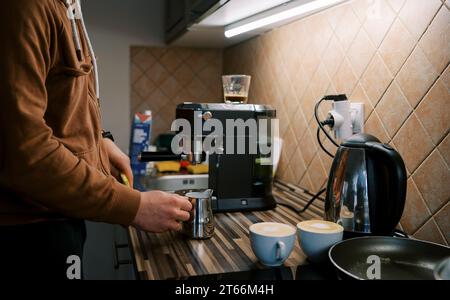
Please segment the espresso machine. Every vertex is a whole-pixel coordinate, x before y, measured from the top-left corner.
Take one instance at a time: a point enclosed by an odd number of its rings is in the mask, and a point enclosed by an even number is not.
[[[142,153],[140,158],[142,162],[180,160],[187,160],[194,165],[207,161],[209,165],[208,188],[213,190],[212,203],[212,208],[215,213],[227,212],[269,210],[276,207],[276,203],[272,193],[273,179],[273,165],[271,161],[271,153],[261,153],[260,143],[266,143],[270,147],[273,134],[271,125],[276,116],[276,110],[270,106],[247,104],[206,104],[184,103],[178,106],[176,110],[176,120],[183,120],[189,129],[186,135],[188,141],[180,142],[180,148],[184,148],[181,154],[173,153]],[[235,126],[230,128],[230,124],[245,124],[256,121],[252,124],[258,124],[260,120],[265,120],[268,126],[257,126],[257,131],[247,129],[243,131],[238,131]],[[205,140],[209,140],[210,144],[214,146],[214,152],[204,148]],[[204,125],[211,119],[218,125],[211,129]],[[239,151],[238,147],[244,141],[245,151]],[[187,128],[178,128],[178,134]],[[264,141],[260,140],[263,135]],[[217,127],[222,127],[220,131]]]

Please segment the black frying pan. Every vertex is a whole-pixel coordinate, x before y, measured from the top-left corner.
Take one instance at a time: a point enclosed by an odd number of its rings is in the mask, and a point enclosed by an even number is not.
[[[364,237],[344,241],[336,245],[330,249],[329,256],[333,264],[337,269],[339,274],[342,279],[357,279],[361,280],[370,279],[374,279],[372,275],[376,273],[374,268],[376,266],[373,260],[368,262],[369,257],[373,256],[377,256],[380,260],[379,268],[381,277],[375,279],[388,280],[434,280],[434,271],[440,263],[450,256],[450,248],[432,243],[409,239],[388,237]],[[371,266],[369,274],[372,278],[368,278],[368,271]]]

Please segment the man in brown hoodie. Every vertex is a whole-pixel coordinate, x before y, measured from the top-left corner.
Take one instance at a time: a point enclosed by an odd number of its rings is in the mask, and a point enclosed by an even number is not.
[[[95,56],[84,25],[78,0],[8,0],[2,2],[0,12],[0,236],[0,276],[25,276],[65,278],[68,257],[74,255],[82,257],[85,238],[85,219],[127,226],[132,225],[146,231],[157,232],[180,229],[180,221],[187,220],[192,207],[187,199],[174,195],[158,192],[140,193],[121,184],[111,174],[111,170],[115,169],[132,177],[128,159],[102,131],[99,103],[98,75]]]

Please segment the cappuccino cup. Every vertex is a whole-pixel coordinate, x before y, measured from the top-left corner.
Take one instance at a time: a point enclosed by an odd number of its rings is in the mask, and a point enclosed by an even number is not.
[[[255,255],[262,264],[271,267],[277,267],[282,265],[289,257],[293,250],[296,239],[296,231],[294,227],[289,225],[278,223],[259,223],[253,225],[249,228],[250,234],[250,238],[252,249]]]
[[[311,262],[320,263],[327,260],[329,249],[334,245],[343,240],[344,228],[340,225],[335,223],[324,221],[315,220],[311,221],[300,222],[297,226],[297,232],[302,250]]]

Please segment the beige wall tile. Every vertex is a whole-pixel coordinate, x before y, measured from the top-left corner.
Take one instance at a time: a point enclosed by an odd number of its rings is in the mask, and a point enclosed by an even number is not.
[[[131,94],[130,99],[130,103],[131,111],[134,111],[135,108],[140,105],[143,100],[142,99],[135,91],[132,91]]]
[[[415,45],[414,39],[411,36],[411,35],[405,27],[400,20],[397,19],[394,23],[391,29],[380,47],[379,52],[384,61],[392,74],[397,74],[401,67],[409,56]]]
[[[424,225],[427,220],[432,216],[419,191],[413,180],[409,178],[408,183],[407,196],[406,200],[405,209],[401,221],[404,230],[410,235],[415,233],[420,227]]]
[[[307,122],[309,123],[309,122],[313,117],[314,119],[314,109],[318,99],[316,99],[311,86],[309,86],[300,102],[303,112]]]
[[[450,64],[445,71],[441,75],[441,79],[444,85],[450,93]]]
[[[130,57],[132,61],[131,76],[132,80],[131,99],[132,117],[136,111],[152,110],[154,119],[153,126],[153,136],[155,137],[159,134],[170,130],[170,125],[175,116],[176,105],[185,101],[208,102],[217,102],[222,100],[221,76],[222,72],[222,50],[178,48],[166,48],[132,47],[130,53]],[[201,68],[197,65],[192,69],[193,62],[202,66]]]
[[[141,68],[136,65],[138,64],[132,63],[130,65],[130,71],[131,75],[130,76],[131,80],[131,84],[133,84],[139,80],[144,74],[145,72],[141,70]]]
[[[409,171],[414,172],[417,168],[425,159],[433,149],[433,145],[432,141],[420,123],[415,114],[412,114],[405,124],[400,130],[393,140],[399,152],[402,156]]]
[[[358,80],[348,59],[344,59],[344,60],[339,69],[335,75],[333,79],[333,84],[338,94],[346,94],[350,95],[355,87]]]
[[[377,113],[374,111],[369,118],[365,125],[365,132],[374,136],[378,138],[381,142],[386,143],[387,143],[391,140],[382,123]]]
[[[161,58],[160,61],[161,63],[168,71],[173,73],[183,62],[183,60],[179,52],[176,48],[171,48],[173,49],[169,49]]]
[[[307,88],[310,82],[310,80],[306,74],[302,66],[300,64],[299,67],[293,70],[295,70],[295,71],[288,73],[291,77],[290,76],[292,86],[298,99],[302,99]]]
[[[306,52],[305,54],[308,59],[303,61],[303,68],[305,73],[308,78],[312,79],[321,61],[321,57],[319,53],[312,48],[309,48]]]
[[[134,83],[133,87],[136,92],[140,97],[145,99],[156,87],[152,80],[151,80],[146,76],[142,76],[138,81]]]
[[[330,41],[330,43],[328,49],[326,50],[324,55],[323,62],[330,78],[333,78],[342,62],[344,58],[344,54],[339,41],[336,37],[337,36],[333,36]]]
[[[299,107],[299,101],[296,96],[294,91],[290,85],[288,87],[288,91],[284,99],[283,103],[285,106],[288,117],[290,121],[294,119]]]
[[[450,166],[450,134],[447,134],[447,136],[441,144],[440,143],[439,149],[440,153],[447,163],[447,166]]]
[[[174,73],[174,76],[181,86],[185,87],[188,83],[190,83],[193,77],[194,77],[194,73],[186,64],[182,64]]]
[[[392,24],[396,16],[396,15],[386,0],[376,0],[378,1],[373,1],[367,13],[367,17],[365,22],[363,26],[365,30],[366,30],[375,46],[378,47],[381,43]]]
[[[450,198],[450,169],[446,164],[444,160],[438,151],[434,151],[433,153],[416,172],[413,176],[413,178],[416,183],[419,190],[427,203],[428,206],[433,214],[437,212]]]
[[[398,75],[397,80],[403,92],[414,109],[425,95],[438,75],[437,73],[419,46],[417,47],[409,58],[404,66]]]
[[[434,67],[437,72],[441,73],[448,64],[450,60],[450,12],[447,8],[443,6],[440,10],[427,31],[422,38],[419,44],[423,50],[427,57]]]
[[[182,87],[173,76],[169,76],[165,81],[160,84],[160,88],[165,95],[170,99],[174,99],[179,93],[182,88]],[[205,96],[204,90],[205,89],[197,91],[200,99]],[[193,92],[192,89],[191,92]]]
[[[362,77],[361,82],[373,106],[376,106],[385,92],[391,82],[393,77],[380,56],[381,55],[376,54],[373,59],[366,71]]]
[[[382,99],[376,109],[379,116],[383,123],[386,130],[391,138],[393,138],[405,121],[410,114],[413,110],[411,107],[395,81],[391,85]]]
[[[194,73],[198,73],[200,71],[208,65],[208,60],[205,56],[205,53],[198,51],[196,51],[191,54],[191,56],[186,61],[186,62],[194,72]]]
[[[336,28],[335,29],[335,33],[340,42],[342,47],[344,51],[347,51],[361,27],[361,23],[358,20],[350,5],[346,5],[344,8],[344,12]]]
[[[309,130],[308,129],[302,139],[298,145],[304,161],[306,166],[309,166],[317,151],[317,149],[315,146],[314,140],[313,136]]]
[[[159,60],[169,49],[170,48],[162,48],[158,47],[154,48],[140,47],[147,50],[155,59]],[[189,51],[188,49],[187,51]]]
[[[405,2],[405,0],[388,0],[389,3],[395,12],[398,13],[401,9],[403,6]]]
[[[301,139],[304,135],[308,127],[308,124],[301,108],[300,106],[295,113],[294,117],[291,123],[292,128],[295,134],[297,140],[300,141]]]
[[[322,98],[325,94],[330,82],[330,79],[326,70],[323,63],[320,63],[315,74],[312,79],[311,86],[312,91],[314,98],[318,100]]]
[[[424,240],[436,243],[441,244],[447,245],[447,243],[433,218],[431,218],[425,225],[414,234],[414,238],[421,240]]]
[[[298,147],[296,135],[295,134],[291,127],[289,126],[284,137],[283,136],[284,142],[284,152],[285,156],[290,163],[291,160],[293,155]]]
[[[415,39],[418,40],[424,32],[430,23],[432,19],[442,4],[439,0],[407,0],[399,14],[399,16]]]
[[[154,113],[152,114],[157,114],[166,104],[171,102],[171,100],[163,93],[161,89],[157,88],[151,92],[149,96],[144,99],[144,101],[148,104],[146,108],[150,110]]]
[[[282,155],[281,155],[280,160],[276,174],[276,178],[280,180],[285,173],[288,166],[289,161],[287,161],[286,157]],[[284,143],[283,146],[284,148]],[[284,153],[280,153],[282,154]]]
[[[333,159],[324,152],[323,151],[319,151],[319,153],[322,163],[327,175],[328,176],[331,170]],[[337,151],[338,148],[331,143],[332,142],[327,139],[324,139],[323,145],[331,154],[335,155]]]
[[[311,192],[312,193],[316,192],[315,191],[311,182],[310,176],[307,172],[303,177],[299,183],[299,186]]]
[[[326,48],[330,40],[333,35],[333,30],[327,21],[325,15],[319,13],[307,19],[309,23],[308,32],[316,31],[318,34],[311,35],[312,39],[312,46],[321,56]],[[298,37],[294,36],[293,38],[295,39]]]
[[[416,113],[418,117],[421,121],[424,127],[433,140],[434,144],[437,145],[443,139],[450,129],[450,94],[448,88],[447,90],[441,80],[438,80],[431,90],[417,108]]]
[[[294,182],[295,180],[295,175],[293,170],[292,169],[290,165],[289,164],[288,169],[286,173],[286,182]]]
[[[319,191],[324,185],[326,181],[328,175],[324,168],[319,155],[316,155],[311,164],[309,168],[308,173],[310,175],[311,183],[313,187],[313,191]]]
[[[144,72],[146,72],[149,68],[153,66],[153,64],[157,61],[150,51],[146,48],[136,48],[136,50],[132,53],[133,57],[133,63],[137,66]]]
[[[359,78],[363,73],[374,55],[376,50],[367,34],[363,29],[358,34],[350,47],[348,51],[347,56],[352,66],[356,76]]]
[[[350,97],[350,101],[357,103],[362,103],[364,104],[365,112],[365,121],[367,121],[374,108],[362,86],[359,82]]]
[[[326,19],[330,25],[332,29],[335,29],[339,24],[347,10],[349,5],[347,2],[346,4],[340,5],[329,9],[324,12]]]
[[[301,179],[304,175],[307,169],[302,157],[300,150],[300,148],[296,148],[294,153],[290,162],[290,167],[293,172],[294,176],[294,180],[290,182],[297,184],[299,183]]]
[[[158,86],[161,85],[164,81],[170,77],[170,74],[162,64],[158,62],[156,62],[146,71],[146,75],[152,82]]]
[[[290,119],[289,121],[288,118],[284,108],[282,107],[284,106],[275,106],[275,107],[277,110],[277,118],[281,121],[279,122],[280,130],[280,136],[283,137],[284,137],[290,123]]]
[[[353,9],[361,24],[364,24],[369,13],[369,9],[373,6],[373,1],[371,0],[356,0],[358,1],[353,1],[351,2],[351,6]]]
[[[448,204],[441,210],[436,214],[435,219],[436,222],[448,244],[450,244],[450,203],[446,203]]]

